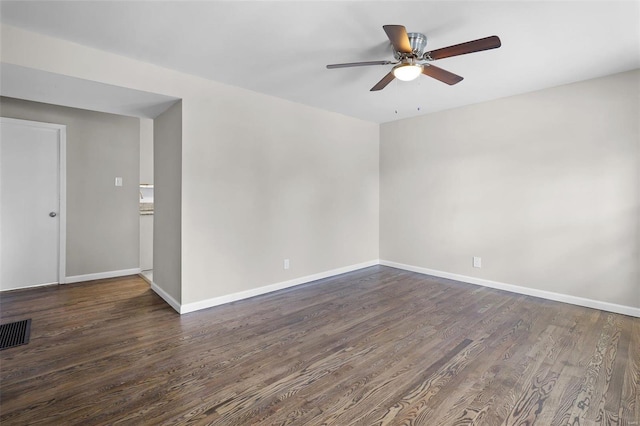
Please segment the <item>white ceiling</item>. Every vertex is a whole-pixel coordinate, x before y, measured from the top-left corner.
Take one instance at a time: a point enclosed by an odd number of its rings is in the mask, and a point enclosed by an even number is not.
[[[210,2],[149,2],[1,2],[0,19],[4,23],[101,49],[225,83],[374,122],[385,122],[625,71],[640,68],[640,1],[468,1],[413,1],[407,2],[385,1]],[[382,92],[369,92],[370,88],[390,70],[391,65],[327,70],[324,65],[334,63],[392,59],[391,48],[382,28],[383,24],[403,24],[410,31],[427,34],[429,50],[497,34],[502,40],[502,48],[436,61],[436,65],[466,78],[453,87],[424,76],[412,82],[394,81]]]

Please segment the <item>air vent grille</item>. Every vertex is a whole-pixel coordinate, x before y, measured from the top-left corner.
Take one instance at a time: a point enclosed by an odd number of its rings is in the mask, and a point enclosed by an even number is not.
[[[9,348],[26,344],[29,343],[31,319],[24,320],[0,325],[0,350],[8,349]]]

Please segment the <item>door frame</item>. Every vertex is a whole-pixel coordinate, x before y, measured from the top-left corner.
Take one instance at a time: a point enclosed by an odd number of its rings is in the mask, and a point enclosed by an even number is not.
[[[63,285],[66,281],[66,184],[66,125],[41,122],[19,119],[0,117],[0,123],[57,130],[58,138],[58,202],[59,230],[58,241],[59,245],[58,250],[58,283]]]

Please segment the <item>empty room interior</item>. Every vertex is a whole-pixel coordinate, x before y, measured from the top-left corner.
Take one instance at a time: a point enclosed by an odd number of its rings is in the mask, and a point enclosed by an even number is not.
[[[0,1],[0,424],[44,424],[393,425],[640,425],[640,2],[636,1],[478,1],[127,1]]]

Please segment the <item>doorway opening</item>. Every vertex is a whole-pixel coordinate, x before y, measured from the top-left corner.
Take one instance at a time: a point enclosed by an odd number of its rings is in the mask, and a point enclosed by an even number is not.
[[[154,216],[154,145],[153,120],[140,118],[140,170],[139,203],[140,225],[139,229],[140,241],[140,276],[150,284],[153,284],[153,238]]]

